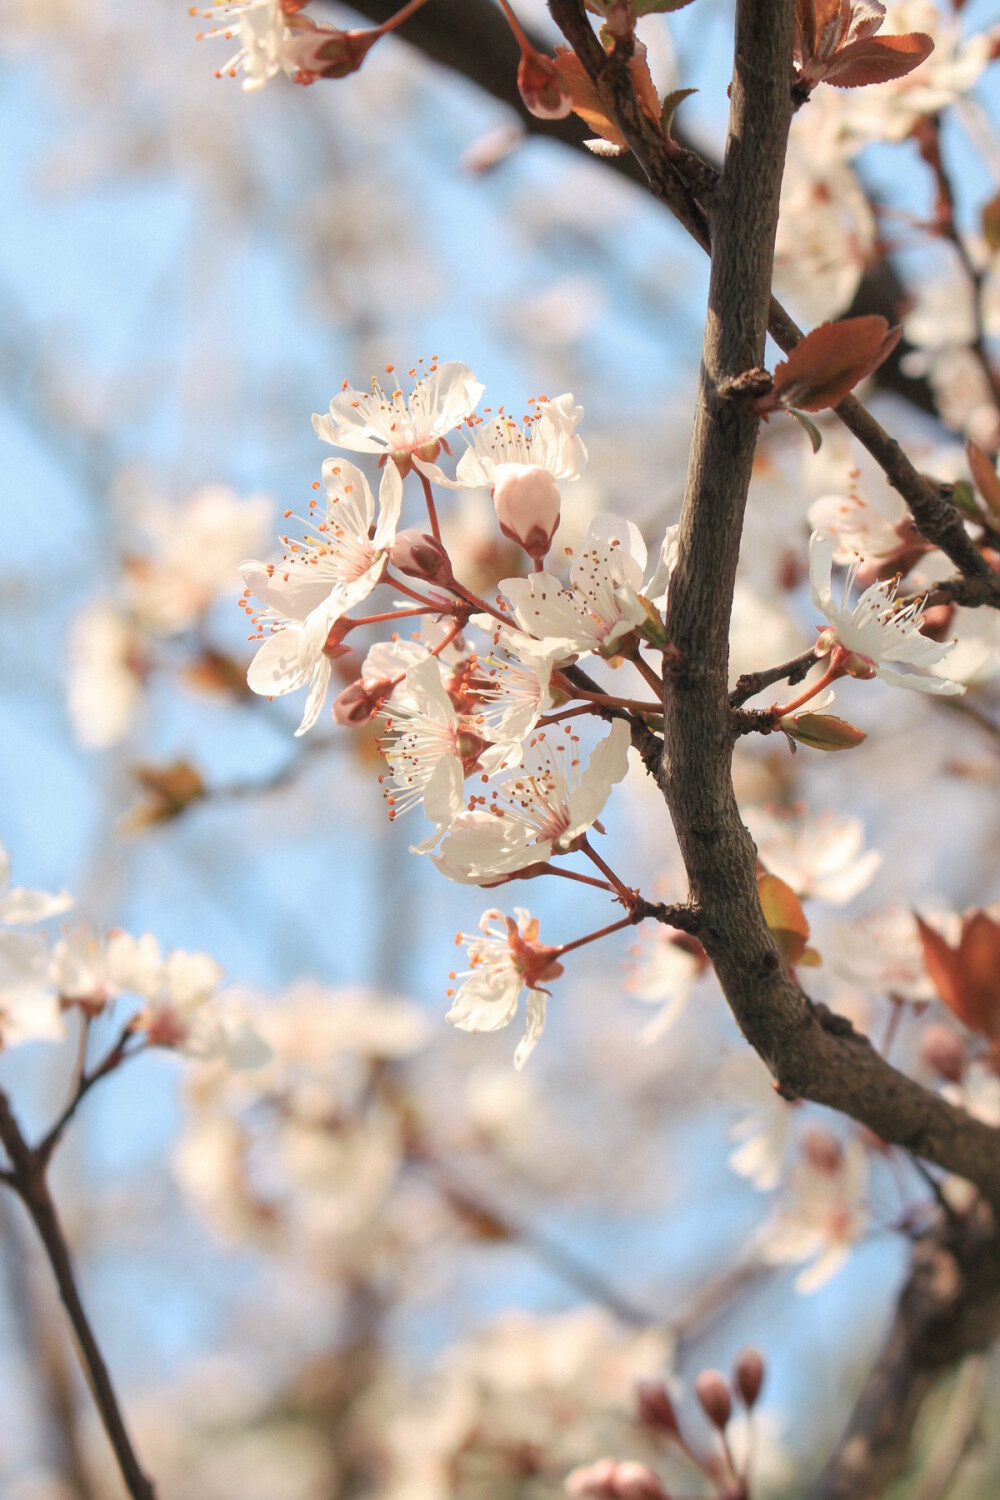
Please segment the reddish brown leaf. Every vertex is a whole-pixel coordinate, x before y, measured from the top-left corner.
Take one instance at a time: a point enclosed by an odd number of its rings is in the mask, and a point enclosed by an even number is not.
[[[921,32],[861,39],[840,49],[823,69],[823,81],[836,87],[849,88],[883,83],[906,75],[920,65],[930,54],[934,47],[933,38]]]
[[[1000,250],[1000,192],[985,203],[981,211],[981,219],[983,235],[989,247],[993,251]]]
[[[757,409],[763,412],[781,407],[815,411],[838,405],[859,381],[876,369],[890,354],[902,335],[899,327],[890,329],[886,320],[878,315],[868,315],[821,325],[810,333],[775,370],[773,390],[757,403]]]
[[[568,49],[557,47],[554,60],[561,81],[572,101],[572,108],[597,135],[617,146],[624,147],[628,144],[619,129],[608,117],[603,100],[576,54]],[[661,105],[649,71],[644,45],[637,44],[630,66],[637,99],[644,112],[655,122],[659,121]]]
[[[926,970],[942,1001],[970,1029],[994,1040],[1000,1039],[1000,924],[982,910],[974,909],[963,916],[960,942],[957,948],[952,948],[941,935],[917,915],[916,919],[923,946]]]
[[[810,928],[798,897],[790,886],[775,875],[762,871],[757,878],[758,892],[765,920],[786,962],[791,966],[804,962],[818,963],[818,958],[807,946]]]
[[[969,439],[966,450],[969,466],[978,491],[995,517],[1000,520],[1000,478],[994,465],[988,456],[973,440]]]

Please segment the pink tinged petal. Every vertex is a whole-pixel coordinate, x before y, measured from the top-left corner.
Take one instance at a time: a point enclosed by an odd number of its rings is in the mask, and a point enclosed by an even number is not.
[[[472,412],[484,393],[485,386],[476,379],[469,367],[460,362],[450,361],[437,366],[436,370],[417,384],[421,393],[418,401],[423,410],[434,413],[434,431],[442,436],[457,426]]]
[[[614,549],[614,557],[623,579],[638,589],[647,564],[647,549],[641,533],[636,525],[629,520],[605,513],[594,517],[589,527],[588,540],[593,539]]]
[[[379,492],[379,516],[373,544],[377,552],[387,551],[393,543],[400,518],[403,489],[403,482],[397,465],[391,461],[386,463],[383,469]]]
[[[240,568],[246,587],[250,589],[253,595],[283,620],[301,621],[330,594],[331,584],[329,579],[316,579],[314,572],[300,564],[285,562],[269,567],[256,560],[242,562]]]
[[[445,1017],[446,1021],[460,1029],[472,1032],[501,1030],[508,1025],[516,1013],[518,1000],[522,984],[520,977],[511,966],[499,973],[481,972],[466,980],[456,994],[452,1005]]]
[[[880,665],[877,670],[878,677],[891,684],[919,691],[944,696],[951,696],[965,694],[966,685],[941,677],[926,675],[918,671],[910,673],[899,672]]]
[[[299,629],[294,626],[273,634],[263,642],[248,670],[247,682],[253,692],[267,697],[280,696],[305,686],[312,674],[301,667],[299,653]]]
[[[630,727],[624,720],[616,720],[609,735],[596,746],[591,755],[579,786],[570,792],[567,800],[570,824],[556,846],[566,846],[593,824],[600,814],[610,794],[611,786],[621,781],[627,773],[630,738]]]
[[[326,697],[332,669],[328,658],[321,655],[314,668],[311,687],[308,695],[302,720],[295,732],[295,737],[300,737],[313,727],[318,718]]]
[[[461,763],[455,755],[443,755],[431,775],[424,792],[423,804],[426,817],[440,829],[449,826],[462,809],[464,804],[464,776]]]
[[[23,888],[11,888],[0,901],[0,922],[12,925],[26,925],[35,923],[65,912],[73,906],[74,898],[66,891],[56,894]]]
[[[515,1052],[514,1066],[517,1071],[521,1071],[542,1034],[546,1017],[546,995],[544,991],[532,989],[528,991],[526,1002],[526,1028]]]

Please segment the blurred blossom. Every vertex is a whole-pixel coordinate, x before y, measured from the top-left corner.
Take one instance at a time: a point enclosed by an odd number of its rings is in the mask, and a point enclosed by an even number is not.
[[[141,703],[143,682],[146,672],[141,635],[125,612],[109,600],[99,600],[85,607],[71,621],[67,651],[68,709],[75,737],[84,749],[104,750],[124,738],[131,728]]]
[[[853,1136],[844,1147],[819,1127],[811,1127],[813,1135],[804,1140],[804,1148],[772,1215],[762,1229],[758,1241],[760,1252],[766,1261],[775,1264],[810,1262],[795,1280],[796,1291],[805,1294],[816,1290],[843,1268],[854,1244],[861,1238],[868,1224],[867,1198],[868,1164],[866,1148]]]
[[[512,1474],[548,1473],[593,1460],[594,1453],[623,1447],[630,1430],[635,1381],[664,1373],[671,1356],[671,1340],[663,1332],[623,1333],[607,1314],[592,1308],[548,1317],[511,1312],[448,1351],[432,1378],[414,1392],[407,1406],[390,1416],[387,1435],[391,1460],[384,1500],[471,1500],[490,1491],[500,1494]]]
[[[758,855],[767,870],[789,884],[800,897],[817,899],[836,905],[845,905],[870,884],[884,858],[878,850],[864,850],[864,829],[859,819],[839,817],[831,811],[813,815],[799,809],[786,815],[760,808],[747,808],[744,813],[744,819],[758,848]]]
[[[207,485],[180,504],[148,503],[137,512],[136,531],[145,544],[142,552],[127,554],[123,569],[125,597],[135,622],[154,635],[173,636],[199,623],[217,600],[232,598],[235,574],[242,559],[264,549],[269,544],[275,506],[263,496],[242,499],[226,485]]]
[[[926,972],[922,947],[915,919],[911,911],[899,905],[872,914],[837,929],[833,941],[823,946],[826,961],[835,972],[869,994],[884,995],[915,1003],[926,1003],[934,998],[935,992]]]
[[[808,108],[794,119],[782,192],[775,252],[775,282],[777,293],[799,320],[815,325],[834,317],[848,309],[874,249],[876,228],[874,215],[859,180],[849,166],[833,154],[824,157]]]

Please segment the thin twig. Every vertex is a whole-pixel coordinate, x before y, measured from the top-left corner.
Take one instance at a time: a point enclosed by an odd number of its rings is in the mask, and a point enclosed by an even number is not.
[[[74,1332],[84,1370],[129,1495],[135,1500],[157,1500],[154,1486],[142,1469],[130,1439],[107,1366],[82,1304],[67,1243],[47,1184],[45,1159],[25,1141],[5,1094],[0,1090],[0,1137],[11,1165],[10,1172],[13,1180],[8,1183],[23,1202],[41,1240]]]

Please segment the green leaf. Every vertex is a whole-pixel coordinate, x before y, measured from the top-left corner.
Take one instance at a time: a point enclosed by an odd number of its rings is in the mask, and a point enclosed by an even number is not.
[[[809,437],[814,455],[818,452],[822,443],[822,435],[816,424],[799,411],[790,408],[789,413],[800,425]]]
[[[780,721],[780,728],[793,739],[821,751],[834,752],[854,748],[862,743],[866,737],[866,733],[849,722],[832,715],[815,713],[787,716]]]
[[[666,137],[670,137],[674,114],[682,101],[699,90],[688,88],[673,91],[664,96],[661,107],[660,122],[663,133]]]

